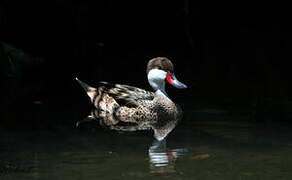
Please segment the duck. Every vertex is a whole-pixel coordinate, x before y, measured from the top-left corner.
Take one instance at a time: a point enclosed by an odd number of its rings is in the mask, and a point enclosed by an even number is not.
[[[174,74],[174,66],[170,59],[163,57],[157,57],[149,60],[146,70],[148,82],[154,91],[149,91],[132,86],[120,84],[114,84],[102,81],[97,88],[90,86],[76,77],[77,81],[86,92],[90,100],[94,107],[90,115],[84,120],[77,122],[77,126],[82,122],[90,120],[99,120],[100,124],[114,130],[123,131],[154,130],[154,138],[161,142],[175,127],[182,118],[183,112],[179,105],[172,101],[166,92],[165,88],[166,82],[176,88],[182,89],[187,88],[187,85],[179,81]]]

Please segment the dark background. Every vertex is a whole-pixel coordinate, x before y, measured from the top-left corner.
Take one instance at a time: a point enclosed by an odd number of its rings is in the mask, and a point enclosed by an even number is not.
[[[16,49],[10,50],[0,46],[1,62],[1,109],[6,112],[7,108],[19,108],[27,103],[42,104],[53,102],[60,106],[72,106],[78,109],[78,105],[89,105],[86,96],[73,79],[77,76],[85,82],[93,85],[102,80],[116,83],[127,84],[149,89],[146,77],[146,65],[149,59],[159,56],[165,56],[172,60],[175,65],[176,77],[190,87],[186,90],[176,90],[168,88],[171,97],[181,104],[189,104],[186,108],[193,109],[199,106],[207,106],[214,105],[224,108],[246,108],[252,112],[257,112],[256,121],[262,121],[269,117],[274,121],[289,121],[292,116],[290,112],[292,91],[290,66],[292,42],[290,6],[283,4],[257,4],[248,2],[235,4],[212,3],[203,5],[197,2],[187,0],[181,1],[155,1],[151,0],[133,1],[76,1],[66,0],[22,1],[11,0],[0,2],[0,41]]]

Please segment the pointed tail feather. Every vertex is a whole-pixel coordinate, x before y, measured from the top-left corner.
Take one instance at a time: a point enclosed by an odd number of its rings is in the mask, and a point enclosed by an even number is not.
[[[76,78],[76,80],[86,92],[87,94],[90,98],[92,102],[93,102],[98,93],[97,89],[93,87],[92,87],[85,83],[80,80],[76,77],[75,80]]]

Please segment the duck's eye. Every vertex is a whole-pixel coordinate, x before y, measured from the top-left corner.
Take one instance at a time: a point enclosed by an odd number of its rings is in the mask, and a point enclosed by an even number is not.
[[[159,66],[157,66],[157,69],[161,70],[162,68]]]

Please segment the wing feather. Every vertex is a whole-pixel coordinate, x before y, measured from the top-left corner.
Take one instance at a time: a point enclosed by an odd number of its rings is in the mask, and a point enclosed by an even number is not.
[[[106,93],[110,96],[114,98],[120,105],[125,105],[130,107],[134,106],[135,107],[139,105],[138,102],[138,101],[143,100],[152,100],[154,97],[154,93],[146,90],[131,86],[127,85],[116,84],[112,84],[107,82],[100,82],[102,91]]]

